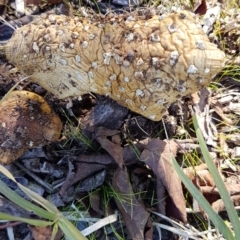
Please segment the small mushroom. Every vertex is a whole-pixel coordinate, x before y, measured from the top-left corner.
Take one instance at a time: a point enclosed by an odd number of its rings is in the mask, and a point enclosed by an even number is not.
[[[19,157],[27,150],[38,146],[42,146],[50,143],[58,139],[60,135],[62,127],[62,123],[58,116],[53,111],[44,99],[40,96],[34,93],[26,91],[12,91],[0,102],[0,162],[3,164],[9,164]]]
[[[91,92],[108,96],[129,109],[155,121],[160,120],[168,106],[183,96],[196,92],[209,83],[215,75],[222,70],[225,60],[225,55],[217,46],[211,43],[202,29],[196,16],[192,13],[184,11],[169,14],[161,17],[155,13],[144,15],[137,12],[126,13],[118,15],[109,14],[105,17],[96,15],[76,19],[71,17],[60,15],[54,17],[54,24],[49,21],[51,15],[42,15],[33,22],[18,29],[5,47],[6,58],[27,75],[31,75],[31,80],[37,83],[60,99],[73,96],[77,96]],[[94,34],[94,38],[88,37]]]

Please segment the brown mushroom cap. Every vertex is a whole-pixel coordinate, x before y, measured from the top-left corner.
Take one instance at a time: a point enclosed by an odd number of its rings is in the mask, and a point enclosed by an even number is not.
[[[136,14],[109,15],[104,18],[100,15],[95,15],[87,18],[83,18],[51,15],[42,15],[32,23],[24,26],[17,30],[6,46],[6,56],[13,64],[28,75],[31,75],[31,79],[55,95],[59,98],[64,98],[92,92],[109,96],[120,104],[152,120],[160,120],[169,104],[186,95],[197,91],[202,87],[207,85],[216,74],[221,71],[224,61],[224,53],[211,43],[193,14],[189,12],[184,11],[168,14],[165,18],[154,14],[150,17]]]
[[[42,146],[58,139],[60,135],[62,127],[62,123],[58,116],[55,114],[43,98],[34,93],[26,91],[12,91],[0,103],[0,162],[4,164],[8,164],[15,160],[20,156],[28,149],[38,146]]]

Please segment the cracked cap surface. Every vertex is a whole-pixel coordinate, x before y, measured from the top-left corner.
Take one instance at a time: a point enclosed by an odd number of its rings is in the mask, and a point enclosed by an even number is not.
[[[165,16],[160,16],[154,13],[146,16],[136,13],[131,13],[119,15],[110,14],[104,17],[100,15],[94,15],[87,18],[73,18],[61,15],[41,15],[33,22],[18,29],[5,48],[7,59],[27,75],[32,75],[31,80],[37,83],[59,98],[65,98],[71,96],[76,96],[91,92],[108,96],[127,108],[148,118],[155,121],[160,120],[170,104],[184,96],[197,91],[208,84],[215,75],[221,71],[224,63],[224,53],[211,43],[201,28],[196,18],[192,13],[185,11],[171,13]]]

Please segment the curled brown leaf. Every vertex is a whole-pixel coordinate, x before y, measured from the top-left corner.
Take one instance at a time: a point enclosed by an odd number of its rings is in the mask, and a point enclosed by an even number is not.
[[[173,204],[171,209],[167,209],[171,211],[171,216],[184,222],[187,221],[185,204],[185,200],[183,195],[181,182],[179,178],[172,165],[172,158],[177,152],[178,146],[176,142],[172,140],[170,141],[163,141],[159,139],[153,139],[146,147],[141,156],[140,160],[144,162],[152,169],[156,176],[158,181],[161,181],[163,186],[165,187]],[[158,199],[162,205],[162,199]],[[161,189],[157,189],[157,191],[162,191]]]

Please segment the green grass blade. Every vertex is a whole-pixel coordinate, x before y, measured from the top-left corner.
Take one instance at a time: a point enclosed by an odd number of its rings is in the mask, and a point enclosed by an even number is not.
[[[210,173],[213,178],[218,190],[221,197],[223,201],[230,220],[234,230],[236,240],[240,240],[240,223],[239,218],[235,209],[232,201],[223,181],[213,161],[212,160],[207,147],[205,141],[199,128],[196,116],[194,114],[193,119],[193,121],[199,143],[201,148],[202,154],[207,165]]]
[[[52,232],[51,240],[54,240],[57,234],[59,228],[58,223],[58,221],[56,221],[53,227]]]
[[[66,218],[60,217],[58,222],[59,226],[64,233],[68,239],[75,240],[87,240],[87,238],[81,234],[81,232],[68,220]]]
[[[198,203],[202,208],[211,220],[215,226],[222,234],[227,240],[236,240],[231,231],[224,222],[213,209],[212,207],[202,194],[187,177],[182,170],[178,164],[174,156],[173,159],[173,166],[178,175],[185,186]]]
[[[42,206],[43,207],[48,211],[55,214],[56,216],[59,212],[59,211],[53,204],[42,197],[28,188],[24,186],[19,183],[17,183],[17,184],[22,191],[30,198],[35,202]]]
[[[16,181],[14,177],[7,169],[0,165],[0,171],[9,178],[16,183],[19,187],[27,196],[50,212],[56,214],[60,213],[59,212],[57,208],[51,203],[39,195],[28,188],[17,182]]]
[[[31,225],[43,227],[45,227],[53,224],[53,222],[46,221],[33,219],[26,218],[13,216],[11,215],[0,212],[0,219],[5,220],[14,221],[18,221],[27,223]]]
[[[37,215],[44,218],[51,220],[55,220],[56,218],[56,214],[51,213],[37,206],[26,200],[17,194],[12,190],[5,184],[0,180],[0,193],[1,193],[13,202],[19,206],[25,209],[25,210],[34,212]]]

